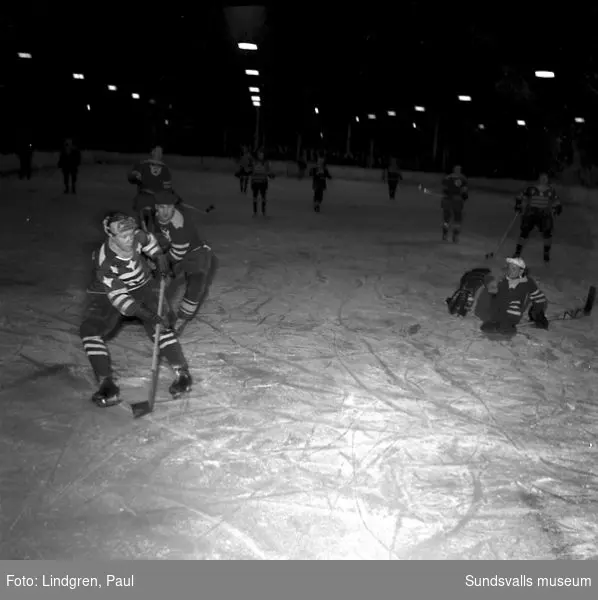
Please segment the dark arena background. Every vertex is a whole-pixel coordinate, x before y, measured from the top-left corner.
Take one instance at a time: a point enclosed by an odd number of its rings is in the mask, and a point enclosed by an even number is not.
[[[108,1],[89,9],[76,2],[11,4],[0,7],[0,172],[0,559],[483,559],[598,559],[597,362],[598,335],[595,311],[583,309],[596,281],[598,214],[598,55],[594,41],[598,8],[574,0],[552,12],[538,3],[500,3],[489,17],[487,4],[460,10],[450,3],[416,1],[385,5],[276,4],[264,6],[172,1],[158,6]],[[137,189],[126,177],[158,145],[188,223],[192,221],[219,261],[206,301],[179,336],[194,388],[176,400],[167,391],[173,377],[166,360],[159,365],[154,411],[135,420],[130,407],[151,397],[153,344],[137,318],[128,318],[107,342],[122,403],[102,409],[90,401],[97,387],[79,332],[93,274],[92,254],[106,241],[101,219],[110,210],[130,212]],[[528,274],[547,298],[548,328],[535,327],[526,310],[514,336],[484,334],[478,305],[490,296],[485,284],[471,292],[476,305],[463,317],[446,307],[467,271],[483,267],[500,280],[517,245],[525,214],[515,213],[516,199],[545,172],[563,210],[553,214],[550,262],[543,259],[547,236],[534,229],[521,252]],[[445,176],[458,164],[468,181],[459,239],[442,239]],[[261,150],[270,166],[266,216],[253,212],[251,179],[246,194],[238,177],[243,146],[258,164]],[[75,191],[63,183],[61,152],[66,138],[81,152]],[[314,203],[318,159],[330,174],[321,204]],[[394,158],[401,175],[395,195],[389,192]]]

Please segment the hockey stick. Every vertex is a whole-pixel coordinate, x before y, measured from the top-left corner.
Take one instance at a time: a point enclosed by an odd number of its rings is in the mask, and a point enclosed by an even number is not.
[[[485,259],[493,258],[500,249],[505,241],[517,219],[519,216],[519,214],[516,214],[502,237],[498,245],[494,251],[485,254]]]
[[[589,316],[591,315],[596,296],[596,287],[590,285],[584,306],[573,309],[563,311],[562,313],[549,319],[549,323],[555,321],[560,321],[577,319]],[[530,326],[534,324],[532,321],[521,325],[521,327]]]
[[[436,196],[441,197],[443,196],[443,194],[432,191],[425,187],[421,184],[418,185],[418,190],[423,192],[424,194]]]
[[[162,324],[158,323],[155,327],[155,333],[152,360],[152,370],[150,388],[147,401],[135,404],[131,406],[134,418],[139,418],[153,412],[157,388],[159,369],[159,347]],[[157,315],[161,318],[163,308],[167,279],[163,277],[160,282],[158,309]]]
[[[202,213],[202,212],[209,213],[214,210],[215,210],[216,207],[212,204],[203,210],[196,207],[188,204],[182,201],[182,205],[192,210]]]

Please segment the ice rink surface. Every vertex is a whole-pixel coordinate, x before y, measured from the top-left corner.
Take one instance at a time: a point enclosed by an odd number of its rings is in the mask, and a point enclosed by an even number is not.
[[[182,341],[196,384],[188,399],[169,402],[170,369],[162,365],[158,401],[153,415],[134,421],[127,403],[146,399],[152,348],[139,324],[128,323],[109,344],[125,401],[118,408],[98,409],[89,401],[95,385],[78,337],[81,306],[90,273],[90,252],[102,241],[101,218],[108,209],[129,208],[135,190],[126,183],[126,167],[99,165],[82,169],[77,196],[63,195],[60,173],[36,173],[31,181],[1,179],[0,333],[0,559],[501,559],[598,559],[598,401],[596,317],[552,324],[548,332],[525,327],[513,341],[497,342],[483,338],[476,317],[451,318],[444,303],[466,270],[484,264],[514,214],[512,197],[471,192],[460,245],[441,243],[439,199],[405,187],[389,202],[384,184],[332,180],[320,215],[311,210],[311,182],[278,178],[270,185],[269,220],[251,218],[251,198],[242,195],[233,175],[174,172],[175,187],[187,203],[201,210],[213,202],[217,209],[207,215],[193,212],[220,259],[220,269],[200,318],[187,327]],[[551,267],[542,265],[542,244],[536,232],[523,255],[549,299],[549,316],[580,305],[597,274],[590,216],[567,204],[557,222]],[[496,273],[515,247],[516,227],[493,265]]]

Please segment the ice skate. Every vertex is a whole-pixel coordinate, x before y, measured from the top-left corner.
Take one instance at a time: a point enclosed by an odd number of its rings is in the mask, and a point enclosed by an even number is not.
[[[102,382],[98,390],[92,395],[92,400],[97,406],[102,408],[114,406],[120,404],[121,400],[119,396],[120,390],[111,377],[107,377]]]
[[[170,385],[169,390],[170,393],[175,399],[179,397],[183,394],[190,391],[192,387],[192,379],[187,367],[175,367],[174,369],[176,377],[172,384]]]

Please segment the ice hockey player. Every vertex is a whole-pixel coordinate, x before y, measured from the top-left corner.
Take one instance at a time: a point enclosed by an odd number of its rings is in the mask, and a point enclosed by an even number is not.
[[[167,360],[175,373],[175,379],[168,390],[174,398],[191,389],[192,382],[187,363],[176,335],[165,318],[157,314],[158,304],[158,292],[146,256],[155,260],[163,277],[168,273],[167,258],[161,251],[155,236],[139,229],[135,219],[123,213],[115,212],[107,215],[102,222],[106,238],[100,248],[93,253],[94,276],[88,290],[88,300],[80,327],[80,337],[100,388],[92,395],[92,400],[98,407],[109,407],[120,403],[120,391],[115,379],[106,339],[119,325],[123,317],[136,317],[140,319],[150,339],[154,338],[155,326],[160,322],[163,326],[160,335],[160,356]]]
[[[128,174],[128,182],[137,186],[137,194],[133,200],[133,210],[139,217],[140,222],[144,230],[148,231],[153,221],[152,217],[155,203],[154,194],[159,191],[164,190],[172,191],[172,178],[170,170],[167,165],[163,162],[163,150],[159,145],[152,149],[150,158],[136,163]]]
[[[399,182],[403,180],[403,178],[398,165],[397,159],[394,157],[390,157],[389,163],[384,171],[384,177],[388,185],[389,197],[391,200],[395,200],[396,192]]]
[[[463,217],[464,204],[468,197],[468,181],[461,171],[461,166],[456,165],[451,173],[444,178],[443,183],[443,196],[441,204],[443,220],[442,235],[442,240],[447,241],[451,221],[453,230],[452,241],[456,244],[459,240]]]
[[[513,257],[519,257],[530,234],[535,227],[542,234],[544,242],[543,259],[547,264],[550,260],[554,217],[562,214],[562,205],[559,198],[546,173],[541,173],[537,183],[527,187],[516,197],[515,212],[521,213],[520,237]]]
[[[167,256],[174,278],[168,289],[169,304],[173,310],[170,324],[178,335],[190,320],[194,318],[207,297],[217,269],[217,260],[211,248],[206,242],[191,219],[181,206],[175,207],[176,198],[168,192],[158,192],[155,197],[156,203],[157,237],[164,237],[164,242],[159,239],[161,247],[167,249]],[[179,305],[175,307],[175,299],[183,294]]]
[[[249,150],[246,146],[243,146],[241,156],[239,160],[239,167],[235,175],[239,178],[240,184],[240,191],[244,194],[246,194],[251,173],[252,163],[252,158],[251,154]]]
[[[327,180],[332,178],[327,167],[324,153],[320,152],[318,156],[316,165],[310,169],[310,175],[312,178],[312,188],[314,193],[313,198],[313,210],[318,213],[321,211],[321,205],[323,201],[324,192],[327,188]]]
[[[251,185],[253,197],[253,218],[257,217],[258,213],[258,197],[261,197],[261,210],[263,217],[266,217],[267,195],[269,179],[273,179],[274,175],[271,171],[270,163],[265,157],[264,151],[260,149],[257,153],[256,157],[251,166]]]
[[[78,171],[81,161],[81,153],[79,149],[74,146],[72,139],[68,138],[64,143],[60,155],[58,163],[58,168],[62,171],[65,189],[63,193],[68,194],[69,192],[69,179],[71,184],[70,191],[74,194],[76,194],[76,187]]]
[[[511,336],[517,333],[516,328],[529,305],[528,318],[539,328],[548,329],[548,323],[545,313],[547,302],[545,295],[529,275],[524,261],[520,258],[506,258],[506,275],[498,281],[488,268],[473,269],[464,274],[460,282],[459,288],[447,302],[450,313],[465,316],[473,306],[478,290],[482,290],[477,299],[475,315],[482,320],[481,331],[487,334],[497,334],[503,336]]]

